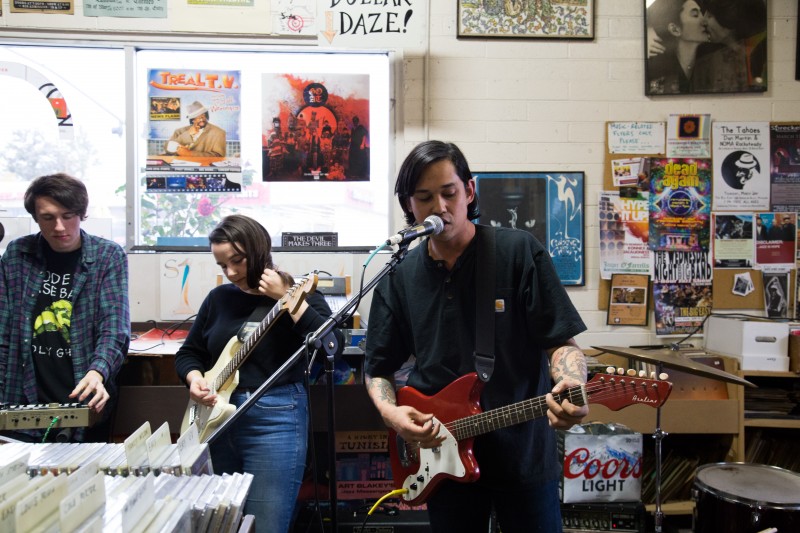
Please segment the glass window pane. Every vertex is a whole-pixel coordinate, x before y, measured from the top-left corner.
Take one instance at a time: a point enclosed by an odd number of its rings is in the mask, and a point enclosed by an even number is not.
[[[23,195],[30,181],[38,176],[60,172],[65,172],[83,180],[90,192],[89,218],[81,225],[88,231],[125,245],[125,119],[124,52],[119,49],[40,46],[1,46],[0,54],[0,113],[5,123],[0,130],[0,142],[4,148],[0,158],[0,216],[30,218],[23,206]],[[34,223],[28,230],[39,231]]]

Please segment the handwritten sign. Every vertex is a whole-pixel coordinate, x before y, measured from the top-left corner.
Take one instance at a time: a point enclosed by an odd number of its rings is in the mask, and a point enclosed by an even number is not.
[[[428,2],[423,0],[319,0],[317,11],[318,42],[322,46],[373,48],[392,48],[401,47],[406,51],[424,49],[426,30],[426,12]]]
[[[663,154],[665,150],[665,126],[663,122],[608,122],[608,153],[641,154]]]

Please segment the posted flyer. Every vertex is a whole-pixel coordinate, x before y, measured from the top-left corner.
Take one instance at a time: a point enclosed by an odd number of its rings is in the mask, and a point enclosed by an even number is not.
[[[652,250],[681,251],[708,251],[710,243],[710,201],[711,189],[710,162],[706,159],[672,159],[650,158],[650,186],[649,209],[650,216],[649,245]]]
[[[655,256],[653,292],[656,335],[682,335],[694,332],[701,327],[706,316],[712,311],[712,270],[708,252],[680,252],[658,251]]]
[[[739,211],[744,210],[765,211],[770,209],[769,149],[770,137],[769,122],[714,122],[712,128],[713,151],[713,210],[718,211]]]
[[[600,256],[601,279],[610,279],[614,273],[641,274],[652,274],[653,259],[652,252],[648,246],[649,214],[648,200],[649,192],[637,192],[636,197],[620,197],[619,191],[601,191],[599,198]]]
[[[771,193],[770,211],[800,211],[800,124],[771,124],[770,129],[770,149],[772,154],[770,175]]]

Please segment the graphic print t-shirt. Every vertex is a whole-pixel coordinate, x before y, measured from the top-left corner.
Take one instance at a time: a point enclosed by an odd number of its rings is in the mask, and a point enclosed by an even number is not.
[[[70,344],[70,326],[72,314],[72,298],[73,280],[81,250],[65,253],[56,253],[44,242],[46,261],[47,265],[43,283],[39,291],[33,317],[32,357],[37,379],[39,403],[69,403],[68,395],[75,387]]]

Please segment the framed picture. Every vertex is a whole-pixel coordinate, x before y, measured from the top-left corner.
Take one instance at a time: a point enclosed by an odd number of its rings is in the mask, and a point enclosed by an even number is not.
[[[553,39],[594,39],[594,0],[458,0],[458,38],[530,38]]]
[[[548,250],[563,285],[585,285],[584,190],[584,172],[473,172],[476,181],[481,215],[479,219],[480,224],[525,230],[534,235]]]
[[[637,274],[612,274],[607,319],[607,325],[626,325],[647,326],[649,319],[649,286],[650,276]]]
[[[767,0],[742,0],[734,10],[725,2],[702,2],[698,0],[645,0],[645,95],[660,95],[703,93],[732,93],[763,92],[767,90]]]

